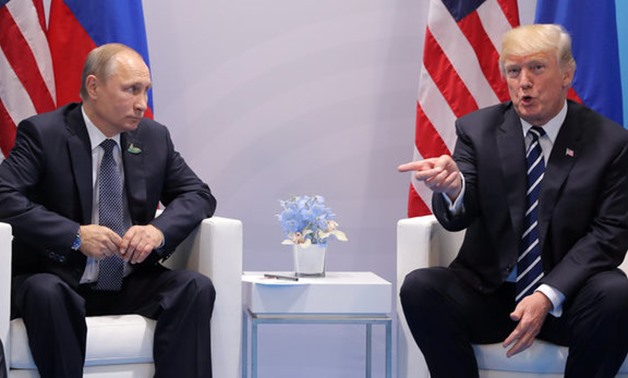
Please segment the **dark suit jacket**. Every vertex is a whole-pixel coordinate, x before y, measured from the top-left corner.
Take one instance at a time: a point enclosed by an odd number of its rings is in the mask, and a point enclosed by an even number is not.
[[[545,276],[541,281],[559,290],[569,299],[590,276],[598,272],[615,268],[621,263],[628,248],[628,132],[619,125],[576,103],[569,101],[567,115],[554,143],[545,173],[540,196],[539,223],[543,265]],[[480,291],[491,292],[505,280],[516,265],[519,241],[522,232],[525,203],[526,179],[525,145],[521,123],[511,102],[477,111],[459,119],[456,124],[458,138],[453,156],[465,178],[464,214],[457,216],[451,216],[441,195],[433,195],[433,208],[436,216],[446,229],[455,230],[467,229],[463,244],[451,267],[460,272],[464,279]]]
[[[79,224],[90,224],[93,198],[91,148],[86,127],[82,117],[80,103],[64,106],[52,112],[35,116],[21,122],[18,127],[15,146],[7,159],[0,166],[0,220],[13,226],[13,275],[41,272],[56,273],[73,286],[77,286],[85,266],[86,258],[82,253],[70,250]],[[151,223],[164,233],[166,243],[160,256],[155,251],[138,269],[154,266],[158,259],[168,257],[174,249],[201,220],[213,214],[216,202],[208,186],[198,178],[175,149],[165,126],[145,118],[134,131],[121,134],[121,147],[129,209],[133,224],[145,225]],[[160,217],[153,218],[160,201],[167,207]]]

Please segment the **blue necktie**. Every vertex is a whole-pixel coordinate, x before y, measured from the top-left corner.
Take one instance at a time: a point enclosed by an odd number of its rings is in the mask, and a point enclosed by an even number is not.
[[[108,139],[99,144],[105,151],[101,163],[98,183],[99,197],[99,224],[108,227],[121,236],[124,234],[122,184],[120,175],[113,157],[113,148],[117,145],[114,140]],[[94,288],[98,290],[107,290],[111,291],[120,290],[123,278],[123,274],[124,260],[116,254],[100,261],[98,281]]]
[[[539,196],[542,181],[545,169],[544,159],[542,149],[538,139],[546,134],[542,128],[534,126],[529,130],[529,134],[532,135],[532,141],[526,153],[527,167],[527,179],[526,210],[524,220],[523,232],[520,243],[520,252],[517,265],[516,300],[517,302],[534,291],[538,285],[539,280],[544,276],[541,259],[541,248],[539,240],[538,214]]]

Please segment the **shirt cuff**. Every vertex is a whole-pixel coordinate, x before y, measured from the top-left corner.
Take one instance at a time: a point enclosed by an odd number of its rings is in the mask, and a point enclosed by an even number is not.
[[[562,306],[565,299],[565,295],[558,290],[546,284],[542,284],[534,291],[538,291],[542,293],[549,299],[553,306],[552,310],[548,313],[557,318],[562,316]]]
[[[465,179],[461,172],[459,174],[461,178],[462,186],[461,191],[456,199],[452,202],[448,195],[441,193],[448,207],[449,212],[453,215],[459,215],[464,212],[463,199],[465,191]]]

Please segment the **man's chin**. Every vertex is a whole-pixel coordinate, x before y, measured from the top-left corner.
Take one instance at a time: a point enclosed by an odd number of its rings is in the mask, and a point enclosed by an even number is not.
[[[135,130],[138,126],[141,121],[141,118],[137,119],[133,119],[128,122],[127,123],[127,129],[131,130]]]
[[[525,120],[531,123],[533,123],[529,121],[538,117],[538,111],[536,111],[535,107],[531,105],[527,105],[519,104],[516,108],[518,115]]]

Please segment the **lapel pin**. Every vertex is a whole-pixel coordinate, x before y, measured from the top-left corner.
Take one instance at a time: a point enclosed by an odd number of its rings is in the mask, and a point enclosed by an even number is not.
[[[138,147],[134,146],[134,145],[135,144],[131,143],[128,148],[127,151],[132,154],[139,154],[143,151]]]
[[[575,155],[575,154],[574,150],[570,149],[571,148],[566,148],[565,155],[570,157],[574,157]]]

